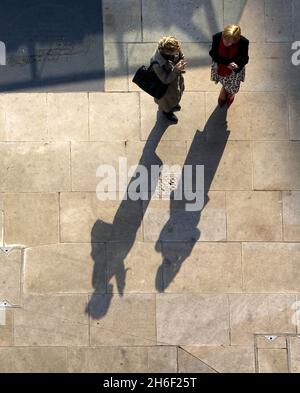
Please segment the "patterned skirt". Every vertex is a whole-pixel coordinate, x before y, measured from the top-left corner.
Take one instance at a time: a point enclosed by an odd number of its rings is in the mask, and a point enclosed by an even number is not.
[[[232,74],[228,76],[222,76],[218,75],[217,70],[217,64],[213,63],[211,67],[211,80],[215,82],[216,83],[220,82],[228,93],[232,95],[236,94],[239,90],[241,81],[244,82],[245,78],[245,67],[239,72],[238,73],[232,72]]]

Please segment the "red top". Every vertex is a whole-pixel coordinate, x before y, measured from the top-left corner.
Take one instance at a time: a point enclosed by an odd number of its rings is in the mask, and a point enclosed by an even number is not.
[[[221,38],[218,50],[218,54],[220,57],[233,58],[237,53],[239,45],[239,43],[234,44],[228,47],[224,46],[223,38]],[[223,76],[227,76],[231,74],[232,70],[225,64],[218,64],[218,72],[217,70],[218,75]]]

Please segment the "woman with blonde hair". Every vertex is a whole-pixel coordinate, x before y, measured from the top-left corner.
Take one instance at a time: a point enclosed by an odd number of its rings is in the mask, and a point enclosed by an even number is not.
[[[250,41],[241,35],[241,28],[237,25],[231,24],[224,27],[224,31],[216,34],[213,37],[212,47],[209,53],[212,58],[213,62],[211,69],[211,80],[222,84],[222,88],[218,100],[219,106],[221,107],[225,105],[229,108],[233,101],[235,95],[239,90],[241,81],[245,81],[245,65],[249,62],[248,50]]]
[[[167,37],[162,37],[158,43],[158,47],[151,60],[151,64],[154,63],[152,67],[156,75],[163,83],[168,85],[165,95],[160,99],[155,99],[155,101],[158,105],[160,110],[162,110],[167,119],[173,123],[177,123],[178,119],[174,113],[174,111],[179,111],[181,108],[179,104],[184,90],[184,79],[182,74],[185,72],[186,63],[184,59],[184,56],[181,50],[181,43],[173,36],[169,36]]]

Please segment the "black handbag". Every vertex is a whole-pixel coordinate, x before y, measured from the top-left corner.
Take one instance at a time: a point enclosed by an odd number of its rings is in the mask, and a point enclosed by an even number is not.
[[[144,91],[157,99],[159,99],[163,97],[167,91],[168,85],[163,83],[158,77],[152,68],[155,63],[159,64],[156,60],[150,64],[149,67],[142,65],[136,72],[132,80],[136,84]]]

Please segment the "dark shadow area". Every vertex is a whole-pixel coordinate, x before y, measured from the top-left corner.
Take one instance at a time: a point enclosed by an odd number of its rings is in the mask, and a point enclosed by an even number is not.
[[[6,66],[1,66],[0,81],[0,92],[29,91],[104,91],[104,56],[102,0],[2,0],[0,18],[0,40],[6,44],[7,59]],[[171,3],[166,11],[168,18],[159,10],[148,19],[142,16],[141,23],[143,31],[148,30],[161,30],[163,36],[166,31],[172,31],[175,23],[176,30],[188,31],[191,42],[199,42],[199,50],[202,44],[208,45],[211,41],[211,35],[222,29],[220,15],[216,14],[215,6],[211,0],[199,0],[198,4],[182,4],[182,14],[178,17],[178,9],[173,7]],[[120,15],[113,15],[118,11],[107,3],[106,8],[107,15],[105,18],[106,28],[112,35],[112,41],[118,43],[124,42],[126,32],[120,23]],[[203,67],[210,64],[210,59],[206,56],[206,49],[203,57],[196,54],[188,57],[189,67]],[[209,33],[202,29],[201,25],[195,22],[195,14],[200,12],[206,16]],[[124,75],[124,68],[116,65],[113,69],[108,64],[109,77],[118,77]],[[231,23],[237,22],[246,4],[246,0],[235,7]],[[123,45],[115,45],[119,64],[123,63],[127,55]],[[128,10],[136,9],[136,2],[131,0],[124,0]],[[131,76],[141,64],[134,64],[130,61],[128,67]],[[152,55],[152,51],[143,62],[147,63]],[[146,7],[140,7],[144,14]],[[121,6],[119,13],[123,11]]]
[[[100,319],[107,313],[113,296],[116,292],[123,296],[126,280],[125,259],[133,246],[144,215],[150,202],[157,185],[163,163],[155,151],[168,125],[158,112],[157,121],[148,138],[138,164],[146,168],[148,175],[148,185],[149,193],[144,201],[139,199],[135,201],[129,198],[123,199],[111,224],[105,222],[100,219],[95,222],[91,232],[91,255],[94,261],[94,267],[92,281],[94,292],[85,311],[94,319]],[[187,201],[184,194],[182,200],[175,200],[172,192],[170,203],[170,217],[163,229],[156,244],[156,250],[162,254],[163,260],[156,276],[156,287],[159,292],[163,292],[178,272],[183,262],[191,253],[195,244],[199,239],[201,235],[197,227],[200,220],[202,210],[208,201],[208,192],[225,148],[229,134],[226,119],[227,109],[216,108],[206,124],[203,132],[197,131],[193,140],[184,164],[191,166],[193,179],[191,191],[195,192],[198,185],[196,178],[196,165],[204,165],[205,170],[204,185],[204,206],[195,211],[186,211],[186,203],[193,203],[192,199]],[[125,195],[128,195],[128,190],[131,184],[141,175],[136,171],[130,180]],[[104,242],[107,247],[105,256],[99,251]],[[159,170],[153,177],[153,166],[159,166]],[[116,283],[117,291],[113,289],[112,278]],[[184,190],[185,179],[183,174],[181,178]]]
[[[192,185],[191,189],[193,193],[203,193],[203,188],[196,178],[196,167],[200,165],[204,165],[204,193],[203,204],[193,211],[187,211],[186,205],[197,201],[186,197],[185,192],[179,192],[182,196],[182,200],[175,200],[173,191],[170,196],[170,217],[161,232],[158,240],[155,249],[162,254],[162,263],[157,271],[155,283],[156,288],[159,292],[163,292],[170,284],[179,271],[182,265],[191,253],[196,243],[200,238],[201,234],[198,227],[201,217],[201,212],[209,201],[208,193],[212,182],[225,149],[229,134],[226,121],[227,109],[217,107],[208,120],[206,124],[203,132],[196,132],[185,161],[184,166],[190,165],[192,169]],[[182,171],[181,179],[183,191],[185,188],[185,178],[186,174]]]
[[[1,67],[0,80],[0,91],[5,92],[25,90],[32,91],[104,91],[104,59],[102,15],[102,0],[2,0],[0,18],[0,40],[6,44],[6,66]]]
[[[116,279],[117,292],[122,296],[124,291],[126,278],[126,273],[124,261],[135,241],[137,233],[148,205],[155,190],[159,175],[159,170],[156,176],[150,176],[151,170],[151,166],[156,165],[160,167],[163,163],[156,153],[156,149],[163,135],[169,124],[165,120],[160,112],[158,112],[156,124],[152,130],[144,147],[143,152],[138,164],[144,166],[148,173],[148,189],[150,190],[146,200],[139,199],[135,201],[129,198],[122,200],[115,216],[112,224],[107,223],[99,219],[95,223],[91,232],[91,255],[94,261],[94,267],[92,281],[93,286],[95,290],[87,307],[86,312],[94,319],[98,319],[102,317],[107,313],[113,294],[113,284],[108,284],[107,289],[105,282],[109,283],[112,278]],[[99,253],[99,243],[107,243],[107,258]],[[128,190],[132,183],[140,176],[137,169],[129,182],[125,195],[128,195]],[[106,258],[109,262],[106,266]],[[106,291],[106,295],[102,293]]]

